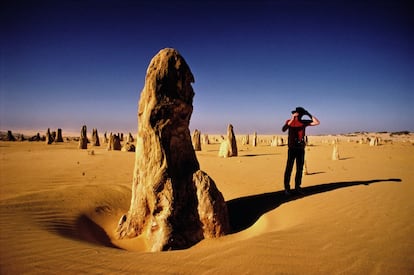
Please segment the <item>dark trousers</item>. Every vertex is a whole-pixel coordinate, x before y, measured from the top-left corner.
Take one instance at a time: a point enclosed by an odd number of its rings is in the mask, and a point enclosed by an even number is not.
[[[305,149],[303,148],[289,148],[288,151],[288,156],[284,177],[284,182],[285,190],[290,190],[290,179],[295,159],[296,161],[296,167],[295,184],[295,188],[299,188],[301,184],[305,154]]]

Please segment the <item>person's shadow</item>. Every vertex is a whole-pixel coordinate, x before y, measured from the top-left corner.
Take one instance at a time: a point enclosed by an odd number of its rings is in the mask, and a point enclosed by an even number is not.
[[[231,229],[231,233],[236,233],[246,229],[254,224],[263,214],[276,208],[284,203],[302,198],[313,195],[330,191],[337,189],[359,185],[368,185],[380,182],[401,182],[401,179],[393,178],[388,179],[379,179],[364,181],[358,181],[338,182],[323,184],[302,188],[305,195],[294,195],[296,194],[287,195],[282,191],[261,194],[243,197],[231,200],[226,202],[228,209],[230,223]]]

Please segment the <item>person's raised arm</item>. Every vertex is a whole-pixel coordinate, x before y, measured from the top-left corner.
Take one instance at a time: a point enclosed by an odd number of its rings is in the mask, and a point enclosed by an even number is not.
[[[312,116],[312,121],[310,125],[312,126],[316,126],[320,124],[320,121],[314,116]]]
[[[311,115],[308,111],[306,111],[306,115],[310,117],[312,120],[312,122],[308,125],[312,126],[316,126],[320,124],[320,122],[316,117]]]

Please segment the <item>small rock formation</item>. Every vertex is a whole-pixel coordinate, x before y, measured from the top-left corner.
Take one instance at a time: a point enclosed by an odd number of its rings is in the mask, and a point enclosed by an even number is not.
[[[106,145],[109,141],[107,137],[107,132],[105,132],[104,135],[104,142]]]
[[[60,129],[59,127],[57,130],[57,135],[55,141],[56,143],[61,142],[63,142],[62,131],[61,127]]]
[[[88,140],[87,137],[87,129],[86,125],[83,125],[81,131],[79,142],[78,148],[81,149],[87,149]]]
[[[197,129],[195,129],[193,133],[192,141],[193,147],[195,151],[201,151],[201,134],[199,130]]]
[[[126,152],[135,152],[135,148],[136,149],[134,144],[132,143],[128,143],[128,142],[124,144],[124,147],[123,145],[121,151]]]
[[[98,132],[96,128],[93,128],[92,135],[92,146],[100,146],[100,142]]]
[[[203,140],[203,144],[208,144],[206,145],[210,144],[210,143],[209,139],[208,134],[204,134],[203,137],[202,142]]]
[[[273,136],[271,142],[270,146],[272,147],[276,147],[277,145],[277,137],[275,136]]]
[[[46,134],[46,144],[52,144],[54,140],[54,139],[50,131],[50,128],[48,128]]]
[[[122,149],[122,147],[120,137],[118,133],[118,135],[110,133],[110,135],[107,150],[118,150],[118,151]]]
[[[35,134],[37,135],[31,137],[29,140],[30,141],[41,141],[41,138],[40,133]]]
[[[163,49],[152,59],[148,68],[144,86],[140,98],[138,112],[138,130],[135,166],[132,184],[132,196],[129,212],[121,217],[116,233],[119,238],[131,238],[139,235],[146,239],[148,250],[153,251],[188,248],[204,238],[218,237],[229,232],[229,225],[227,207],[222,195],[211,178],[204,172],[200,170],[199,165],[191,140],[189,123],[193,108],[192,103],[194,94],[191,84],[195,80],[186,62],[175,49]]]
[[[377,146],[379,145],[379,141],[378,137],[374,137],[370,139],[369,145],[372,146]]]
[[[254,132],[253,136],[252,145],[254,147],[258,146],[257,145],[257,132]]]
[[[248,145],[249,143],[249,135],[248,134],[244,136],[242,140],[242,144],[244,145]]]
[[[12,133],[12,131],[8,130],[7,135],[5,141],[16,141],[16,139]]]
[[[340,159],[338,149],[338,143],[335,141],[333,144],[332,160],[338,160]]]
[[[278,137],[277,140],[277,146],[283,146],[284,145],[284,141],[282,137]]]
[[[221,142],[219,152],[219,156],[222,157],[230,157],[237,156],[238,154],[237,144],[233,129],[233,127],[230,123],[228,126],[227,133],[227,137]]]
[[[130,133],[129,132],[127,139],[127,143],[133,143],[135,141],[133,135]]]
[[[17,139],[19,141],[25,141],[26,139],[24,135],[22,134],[20,134]]]

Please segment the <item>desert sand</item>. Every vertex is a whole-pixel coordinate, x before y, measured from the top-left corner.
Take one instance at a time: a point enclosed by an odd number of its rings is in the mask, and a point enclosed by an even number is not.
[[[43,142],[0,142],[0,274],[216,274],[414,274],[414,225],[412,218],[414,211],[414,148],[411,137],[404,139],[393,139],[376,146],[356,142],[360,137],[339,137],[338,148],[340,160],[332,160],[333,136],[308,137],[310,145],[306,149],[306,163],[308,175],[303,176],[304,196],[283,194],[283,179],[287,150],[286,146],[269,146],[271,137],[259,136],[258,146],[242,145],[242,135],[238,136],[238,157],[218,158],[219,136],[209,135],[212,144],[202,144],[202,150],[196,152],[201,169],[208,173],[222,193],[228,206],[232,233],[219,238],[203,240],[189,249],[161,252],[144,252],[143,242],[139,238],[128,240],[116,240],[114,236],[119,218],[128,211],[131,197],[131,187],[135,153],[106,150],[106,146],[94,147],[88,146],[88,150],[80,150],[76,141],[67,141],[48,145]]]

